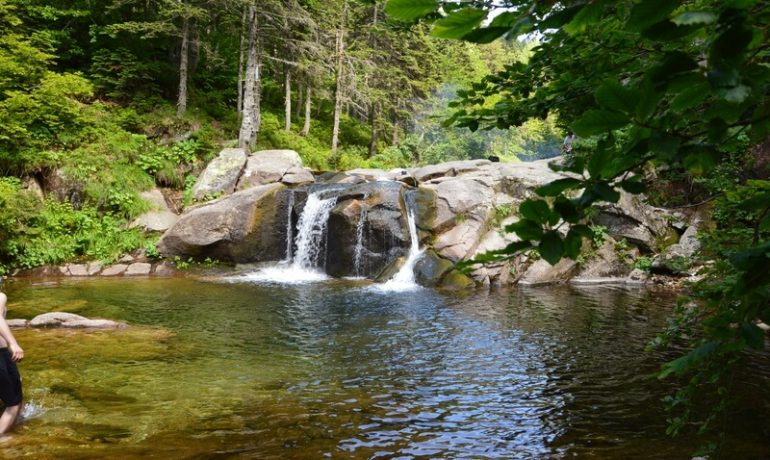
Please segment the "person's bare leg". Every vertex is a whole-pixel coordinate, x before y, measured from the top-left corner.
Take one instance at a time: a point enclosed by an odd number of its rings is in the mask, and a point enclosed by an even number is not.
[[[14,406],[6,407],[4,411],[0,417],[0,434],[6,433],[13,425],[21,411],[23,404],[20,403]]]

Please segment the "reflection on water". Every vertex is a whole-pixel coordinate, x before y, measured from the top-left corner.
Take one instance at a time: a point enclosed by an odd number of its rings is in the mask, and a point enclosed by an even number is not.
[[[58,310],[127,321],[135,326],[127,330],[92,332],[21,330],[16,333],[28,355],[21,367],[31,415],[4,446],[3,457],[62,458],[309,458],[688,458],[697,441],[686,438],[670,439],[665,436],[665,415],[658,400],[667,391],[651,376],[665,357],[642,352],[645,344],[663,325],[673,299],[639,291],[610,288],[545,288],[451,296],[427,289],[405,292],[378,292],[362,281],[339,280],[287,285],[233,277],[225,282],[184,279],[66,281],[58,283],[7,285],[11,301],[9,317],[30,317],[43,311]],[[761,440],[767,438],[769,369],[765,355],[752,362],[753,379],[737,386],[747,405],[728,433],[728,445],[737,458],[760,458],[770,450]]]

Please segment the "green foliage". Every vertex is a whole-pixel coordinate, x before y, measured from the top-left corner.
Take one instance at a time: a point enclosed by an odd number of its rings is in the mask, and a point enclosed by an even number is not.
[[[106,263],[114,261],[124,254],[142,247],[144,243],[144,235],[138,230],[124,230],[125,221],[111,214],[100,214],[95,207],[85,207],[75,211],[69,203],[47,201],[38,214],[27,221],[28,226],[24,228],[17,227],[9,239],[4,242],[2,255],[8,260],[6,267],[31,268],[48,264],[58,264],[80,258],[88,260],[100,260]]]
[[[32,170],[37,169],[47,162],[45,153],[46,149],[72,146],[87,125],[93,121],[84,109],[83,100],[91,96],[92,90],[88,81],[79,76],[71,74],[60,74],[49,72],[44,75],[38,85],[31,87],[30,91],[11,90],[6,92],[0,100],[0,168],[13,171]]]
[[[525,218],[508,228],[532,244],[537,243],[540,254],[552,264],[570,252],[555,229],[568,221],[579,239],[593,235],[582,226],[596,202],[618,202],[620,189],[637,194],[646,187],[632,175],[640,175],[645,164],[660,165],[698,177],[708,177],[714,170],[727,170],[748,144],[764,141],[770,133],[770,53],[763,30],[770,19],[768,4],[754,0],[731,2],[709,1],[697,2],[651,0],[610,2],[559,3],[518,0],[495,6],[474,2],[464,7],[478,9],[473,17],[486,17],[491,9],[506,8],[492,23],[480,22],[440,19],[434,23],[434,33],[485,43],[496,37],[533,32],[546,36],[527,62],[514,63],[460,94],[459,110],[451,118],[456,125],[474,130],[519,126],[531,118],[558,114],[560,122],[585,139],[585,147],[552,168],[573,173],[580,182],[566,181],[539,189],[541,196],[555,196],[553,208],[543,200],[527,200],[519,210]],[[763,337],[753,321],[770,321],[770,243],[767,230],[770,225],[770,196],[767,179],[748,182],[738,180],[727,189],[716,220],[733,229],[737,218],[753,228],[742,239],[718,246],[725,256],[696,288],[698,303],[683,308],[665,337],[689,337],[690,343],[684,355],[665,366],[660,377],[679,376],[685,383],[668,402],[677,413],[670,420],[671,434],[694,422],[708,428],[727,406],[725,382],[745,349],[764,347]],[[721,402],[701,418],[690,412],[692,399],[707,386],[715,390]],[[401,2],[389,2],[389,12],[406,20],[421,16]],[[511,257],[530,246],[522,245],[476,259],[485,262]],[[434,10],[426,14],[427,21],[442,17]],[[568,195],[573,190],[583,190],[576,199]],[[703,182],[703,186],[715,188],[716,183]]]
[[[645,271],[645,272],[649,272],[652,266],[652,259],[647,256],[640,256],[634,261],[633,268]]]

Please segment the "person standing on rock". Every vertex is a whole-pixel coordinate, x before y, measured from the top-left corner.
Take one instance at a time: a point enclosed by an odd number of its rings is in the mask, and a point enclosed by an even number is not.
[[[5,319],[7,308],[7,296],[0,290],[0,344],[0,398],[6,407],[0,418],[0,435],[5,433],[12,427],[22,410],[22,391],[21,378],[16,364],[24,358],[24,352],[15,339]]]

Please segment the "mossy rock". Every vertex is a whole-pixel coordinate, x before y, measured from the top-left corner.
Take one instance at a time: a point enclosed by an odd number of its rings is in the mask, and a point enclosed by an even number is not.
[[[450,261],[441,257],[433,250],[428,250],[423,255],[415,264],[415,273],[417,282],[421,285],[426,286],[436,286],[440,284],[444,276],[454,268],[454,264]]]
[[[475,282],[469,277],[461,272],[457,270],[453,270],[443,278],[441,282],[440,287],[444,289],[455,290],[463,290],[471,288],[475,286]]]

